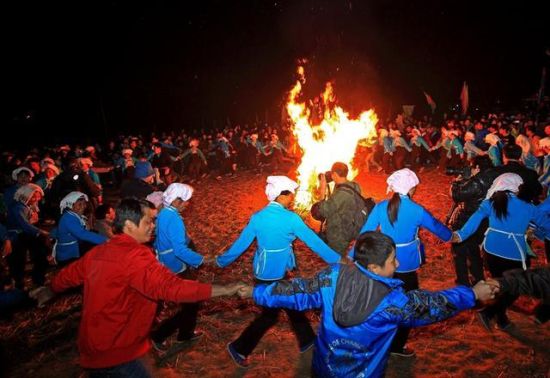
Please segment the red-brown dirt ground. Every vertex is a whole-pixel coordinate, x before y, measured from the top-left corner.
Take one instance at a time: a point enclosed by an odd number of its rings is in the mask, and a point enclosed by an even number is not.
[[[448,321],[411,331],[409,344],[416,352],[416,357],[408,359],[390,357],[387,377],[546,377],[550,371],[550,327],[548,323],[542,326],[534,324],[531,313],[537,301],[521,297],[508,314],[515,327],[507,332],[495,330],[490,334],[478,323],[474,311],[467,311]],[[213,300],[202,305],[198,327],[206,334],[197,343],[159,367],[152,356],[148,358],[156,377],[308,377],[311,353],[299,354],[297,344],[288,324],[284,319],[265,336],[251,356],[251,366],[246,370],[238,368],[227,355],[225,345],[239,334],[259,311],[249,300],[231,298]],[[0,339],[6,350],[7,362],[1,369],[10,377],[76,377],[85,375],[78,365],[76,342],[81,302],[79,294],[69,294],[58,298],[44,308],[17,314],[11,323],[0,323]],[[252,213],[262,208],[266,203],[264,192],[265,174],[257,175],[245,172],[234,178],[219,182],[209,179],[196,186],[195,194],[185,216],[186,225],[200,252],[206,255],[217,255],[234,241]],[[426,247],[428,262],[420,271],[420,287],[433,290],[454,286],[454,270],[449,244],[442,243],[429,233],[421,232]],[[451,204],[447,189],[452,179],[432,171],[420,174],[421,183],[414,198],[440,219],[444,219]],[[200,269],[198,275],[199,281],[223,283],[240,280],[251,283],[253,245],[236,262],[223,270],[209,267]],[[323,262],[298,241],[295,250],[299,267],[294,275],[311,276],[323,267]],[[361,173],[356,180],[361,184],[364,193],[379,200],[385,197],[385,175]],[[544,264],[543,246],[538,242],[533,245],[539,257],[533,265]],[[315,327],[318,323],[318,314],[310,311],[309,316]],[[309,224],[317,230],[318,225],[308,219]]]

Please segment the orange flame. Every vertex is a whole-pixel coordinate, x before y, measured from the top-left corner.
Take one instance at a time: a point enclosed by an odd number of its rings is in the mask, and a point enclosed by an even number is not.
[[[293,132],[302,151],[302,159],[297,171],[297,179],[299,187],[296,193],[295,205],[299,209],[309,209],[314,201],[314,191],[318,184],[318,174],[330,170],[333,163],[338,161],[346,163],[351,170],[348,179],[352,179],[358,174],[358,170],[352,165],[357,145],[361,143],[372,144],[376,139],[376,131],[375,126],[378,120],[377,116],[372,109],[364,112],[356,119],[350,119],[349,114],[340,107],[335,105],[335,98],[332,83],[327,83],[325,90],[321,97],[323,112],[319,116],[320,110],[313,114],[321,119],[317,124],[312,124],[312,113],[316,110],[308,107],[304,102],[298,101],[305,79],[304,68],[300,65],[297,71],[299,78],[289,94],[287,106],[287,111],[293,123]]]

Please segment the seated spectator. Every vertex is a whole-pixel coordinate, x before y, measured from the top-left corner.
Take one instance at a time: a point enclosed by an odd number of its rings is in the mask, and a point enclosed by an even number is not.
[[[87,220],[84,216],[86,209],[88,198],[84,193],[78,192],[71,192],[60,202],[60,209],[62,214],[57,229],[52,233],[56,240],[52,254],[60,266],[64,266],[81,257],[81,253],[85,249],[86,245],[80,245],[86,242],[94,245],[103,243],[108,239],[104,236],[87,230]]]
[[[109,239],[114,236],[112,228],[115,217],[115,209],[111,206],[107,204],[102,204],[96,208],[95,213],[95,217],[94,228],[99,234],[104,236]]]
[[[155,187],[153,185],[155,178],[155,172],[150,163],[146,161],[137,161],[134,173],[134,178],[124,181],[121,187],[121,198],[132,197],[141,199],[145,199],[147,195],[155,191]]]

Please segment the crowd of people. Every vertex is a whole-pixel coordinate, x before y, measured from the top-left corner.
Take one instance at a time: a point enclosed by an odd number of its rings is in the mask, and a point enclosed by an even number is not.
[[[415,352],[405,346],[410,328],[443,320],[475,305],[477,301],[494,300],[477,314],[485,328],[492,330],[492,320],[503,331],[512,326],[505,311],[521,293],[542,298],[534,319],[541,324],[550,319],[548,270],[529,271],[532,237],[546,242],[546,258],[550,260],[550,197],[546,197],[550,184],[550,123],[538,125],[526,115],[490,114],[479,119],[461,118],[446,119],[439,127],[427,120],[402,119],[377,125],[378,142],[358,152],[356,159],[362,169],[387,173],[389,198],[376,204],[363,198],[360,185],[348,179],[348,165],[337,161],[329,173],[320,175],[319,202],[312,207],[312,216],[323,220],[323,230],[317,234],[291,209],[298,184],[284,174],[299,159],[300,151],[288,127],[228,127],[220,131],[121,137],[104,145],[70,146],[30,150],[23,154],[5,151],[0,169],[4,188],[0,224],[3,269],[0,308],[4,315],[29,304],[43,305],[57,293],[83,284],[83,312],[79,336],[80,364],[93,376],[149,376],[139,359],[153,346],[157,353],[167,353],[174,344],[190,342],[203,336],[196,328],[200,302],[219,295],[250,297],[262,308],[260,315],[226,349],[237,366],[248,367],[249,357],[265,333],[277,323],[281,308],[287,313],[301,353],[314,348],[312,373],[316,376],[383,376],[389,354],[410,358]],[[222,180],[245,170],[268,175],[265,192],[269,204],[254,214],[235,242],[219,256],[202,256],[188,234],[183,215],[196,187],[207,191],[204,180]],[[421,291],[417,271],[425,262],[426,251],[417,233],[423,227],[451,246],[456,272],[456,288],[435,292]],[[421,173],[426,167],[457,176],[450,189],[454,205],[446,220],[438,220],[413,199]],[[236,260],[256,239],[257,245],[253,263],[255,287],[240,282],[219,286],[196,282],[196,272],[203,264],[224,268]],[[298,237],[328,265],[313,278],[285,280],[296,264],[292,244]],[[177,312],[150,331],[153,319],[162,301],[183,303]],[[321,323],[317,336],[303,312],[309,309],[321,310]],[[32,266],[30,281],[26,275],[27,258]],[[328,181],[335,181],[331,195],[327,189]],[[486,280],[483,259],[492,277]],[[505,273],[516,268],[526,273]],[[176,341],[168,342],[177,330]]]

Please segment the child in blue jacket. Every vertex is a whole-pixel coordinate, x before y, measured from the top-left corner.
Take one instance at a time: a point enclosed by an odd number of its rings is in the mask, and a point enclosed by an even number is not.
[[[298,278],[288,281],[281,281],[267,285],[258,285],[254,288],[241,289],[239,294],[244,297],[252,296],[255,303],[263,306],[287,308],[300,311],[311,309],[321,309],[321,318],[313,356],[312,367],[314,377],[379,377],[384,375],[389,355],[389,349],[398,327],[416,327],[430,324],[446,319],[474,306],[476,299],[485,300],[494,297],[494,289],[481,280],[473,289],[463,286],[437,292],[418,290],[404,292],[403,282],[391,277],[400,264],[396,258],[394,242],[386,235],[376,232],[367,232],[359,236],[355,245],[355,265],[334,264],[311,279]]]

